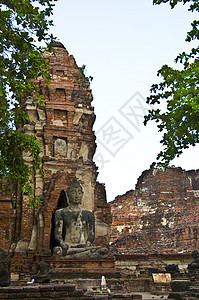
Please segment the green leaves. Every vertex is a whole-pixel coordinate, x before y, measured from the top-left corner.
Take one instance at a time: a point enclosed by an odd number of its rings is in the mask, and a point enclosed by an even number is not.
[[[164,133],[161,142],[163,146],[163,149],[157,156],[158,163],[152,165],[167,166],[173,158],[182,154],[183,150],[199,142],[199,61],[199,47],[193,48],[189,54],[184,52],[178,55],[175,61],[179,66],[178,70],[165,65],[158,71],[158,76],[162,77],[161,83],[155,84],[151,87],[151,95],[147,99],[147,103],[154,105],[154,107],[145,118],[144,124],[146,125],[149,120],[155,120],[159,131]],[[199,11],[199,5],[198,1],[182,0],[171,1],[167,0],[163,1],[154,1],[152,3],[157,4],[169,2],[173,9],[178,2],[188,3],[186,2],[191,2],[189,9],[191,11]],[[189,42],[194,39],[199,39],[198,21],[194,21],[192,24],[192,31],[187,34],[186,40]],[[166,107],[166,109],[157,108],[157,105],[164,103]]]
[[[0,186],[5,190],[9,188],[10,182],[14,183],[20,186],[21,192],[26,193],[30,196],[30,203],[33,207],[38,200],[34,196],[30,179],[31,173],[37,169],[41,169],[41,162],[39,156],[41,150],[36,139],[32,136],[26,134],[22,131],[17,130],[26,122],[28,118],[25,112],[21,110],[20,103],[20,99],[26,95],[30,95],[35,94],[39,105],[44,105],[43,97],[39,92],[39,88],[32,79],[36,79],[40,76],[48,83],[50,79],[50,75],[48,71],[48,62],[43,56],[43,49],[39,44],[40,41],[44,42],[49,49],[52,49],[52,45],[54,41],[53,35],[49,34],[49,29],[53,22],[49,20],[54,4],[54,0],[3,0],[0,3],[0,73],[1,80],[0,87]],[[27,153],[32,158],[33,164],[33,171],[29,169],[23,158],[23,153]]]

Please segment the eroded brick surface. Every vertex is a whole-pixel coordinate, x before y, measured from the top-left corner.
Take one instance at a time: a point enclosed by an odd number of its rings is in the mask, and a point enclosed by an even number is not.
[[[199,227],[199,171],[185,171],[180,168],[169,168],[165,170],[159,169],[151,171],[151,170],[144,171],[138,180],[135,191],[133,190],[129,191],[124,195],[116,197],[114,201],[110,202],[113,219],[111,234],[112,248],[122,253],[159,253],[190,252],[198,247]]]

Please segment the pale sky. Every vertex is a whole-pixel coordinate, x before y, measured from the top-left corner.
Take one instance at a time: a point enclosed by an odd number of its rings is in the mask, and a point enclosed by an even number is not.
[[[91,86],[94,98],[93,103],[96,116],[94,127],[97,138],[97,151],[94,159],[99,169],[98,181],[106,184],[107,201],[113,200],[118,195],[123,194],[129,190],[134,189],[138,178],[144,170],[148,169],[150,165],[155,159],[161,147],[159,142],[161,138],[154,123],[150,122],[147,127],[143,127],[143,117],[148,107],[145,101],[146,97],[150,95],[149,91],[152,84],[158,82],[157,72],[164,63],[174,67],[174,60],[178,53],[189,49],[196,45],[185,42],[186,32],[191,28],[190,24],[194,17],[193,13],[187,11],[187,6],[179,5],[171,11],[169,4],[153,6],[151,0],[75,0],[71,1],[65,0],[59,0],[55,5],[53,18],[55,26],[53,32],[57,38],[75,58],[79,66],[86,65],[86,75],[94,77]],[[199,164],[197,160],[198,146],[187,151],[178,159],[170,164],[179,166],[186,170],[199,168]]]

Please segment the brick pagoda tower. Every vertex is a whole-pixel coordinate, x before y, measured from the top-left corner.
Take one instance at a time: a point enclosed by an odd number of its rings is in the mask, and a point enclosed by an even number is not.
[[[110,208],[106,201],[106,197],[103,185],[96,183],[97,173],[97,169],[92,159],[96,148],[94,131],[92,129],[95,118],[94,109],[91,105],[93,98],[88,79],[83,75],[82,68],[78,67],[73,56],[68,54],[67,50],[61,43],[57,42],[54,48],[58,53],[55,55],[46,51],[45,50],[44,55],[49,61],[50,72],[53,77],[48,87],[45,83],[43,79],[37,80],[41,93],[44,97],[45,107],[39,107],[38,105],[32,106],[32,98],[27,98],[21,105],[26,111],[29,117],[29,122],[24,127],[24,131],[28,134],[34,135],[43,149],[42,158],[44,177],[39,174],[33,174],[32,179],[34,183],[34,193],[43,201],[43,205],[33,210],[28,205],[28,198],[25,196],[16,203],[15,231],[12,240],[12,248],[14,252],[38,251],[49,252],[51,243],[52,225],[53,214],[57,208],[64,205],[65,200],[63,191],[65,191],[75,175],[82,186],[84,191],[82,207],[95,213],[96,225],[96,234],[95,245],[107,246],[109,241],[109,235],[111,219]],[[28,155],[24,158],[32,169],[32,162]],[[37,104],[37,99],[33,96]]]

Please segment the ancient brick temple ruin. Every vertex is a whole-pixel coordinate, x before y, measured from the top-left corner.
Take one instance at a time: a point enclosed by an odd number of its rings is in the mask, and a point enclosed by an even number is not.
[[[106,197],[104,186],[96,182],[97,174],[97,169],[92,159],[96,148],[94,131],[92,129],[95,118],[94,109],[91,104],[93,98],[88,79],[84,75],[81,68],[77,66],[74,57],[70,55],[62,44],[58,42],[54,48],[58,53],[55,55],[46,51],[44,54],[49,61],[50,71],[52,79],[48,87],[45,83],[43,79],[38,79],[37,83],[44,98],[45,106],[38,106],[36,97],[33,95],[36,105],[32,107],[32,97],[27,98],[22,100],[21,105],[23,109],[27,112],[29,118],[29,122],[23,126],[23,130],[28,134],[35,136],[43,150],[42,155],[41,153],[44,178],[40,173],[32,174],[32,179],[34,183],[34,193],[43,201],[43,205],[34,209],[30,208],[28,204],[28,198],[23,195],[17,195],[13,193],[11,197],[2,197],[1,202],[0,227],[0,247],[6,250],[10,250],[15,253],[23,253],[27,251],[38,252],[49,252],[53,246],[52,233],[52,223],[53,215],[56,209],[64,206],[65,199],[64,192],[75,175],[83,188],[84,193],[82,203],[82,207],[95,213],[96,227],[96,232],[95,245],[107,246],[109,241],[109,236],[111,219],[110,208],[106,201]],[[32,167],[32,161],[28,154],[24,158],[31,169]]]
[[[185,255],[199,248],[199,170],[186,171],[179,168],[170,167],[165,170],[163,169],[148,170],[143,172],[139,178],[135,190],[130,190],[125,194],[117,197],[114,201],[110,202],[113,221],[112,220],[111,239],[112,247],[116,254],[123,254],[164,254],[166,255],[171,254],[183,253]]]
[[[19,285],[35,274],[39,263],[45,263],[50,270],[51,281],[49,286],[45,287],[37,286],[6,290],[0,288],[0,299],[7,299],[12,292],[13,299],[37,294],[37,298],[42,297],[60,299],[61,295],[77,295],[68,299],[82,299],[78,294],[83,296],[82,279],[88,284],[97,286],[100,276],[105,275],[112,290],[125,292],[161,290],[161,286],[155,286],[151,276],[150,270],[155,268],[159,271],[164,272],[167,265],[178,265],[180,271],[185,272],[192,259],[190,253],[198,248],[199,226],[199,170],[185,171],[180,168],[157,169],[144,171],[138,180],[135,190],[128,191],[125,195],[119,196],[112,202],[107,203],[105,185],[97,182],[97,168],[93,160],[96,147],[93,126],[95,119],[94,109],[91,104],[93,99],[88,78],[85,77],[82,68],[78,67],[73,56],[69,54],[63,45],[57,41],[55,48],[56,55],[45,50],[44,55],[49,61],[50,71],[52,79],[48,87],[42,78],[36,81],[44,98],[45,106],[39,106],[35,95],[21,100],[21,106],[27,113],[29,121],[20,128],[28,134],[35,136],[43,150],[41,154],[43,172],[44,176],[33,171],[33,162],[27,153],[24,157],[32,172],[33,189],[35,194],[44,203],[34,209],[29,206],[29,200],[27,196],[21,195],[12,187],[9,196],[0,195],[1,208],[0,213],[0,247],[10,254],[11,260],[11,272]],[[82,208],[94,212],[96,229],[94,246],[106,247],[110,249],[107,259],[100,259],[84,261],[72,260],[52,256],[51,250],[55,246],[54,231],[54,219],[56,210],[66,206],[66,196],[65,192],[75,176],[83,189]],[[77,291],[74,286],[67,287],[64,283],[69,282],[76,285]],[[121,294],[115,298],[126,299],[126,295]],[[166,291],[170,288],[166,282]],[[32,99],[37,104],[32,106]],[[55,285],[56,281],[63,285]]]

